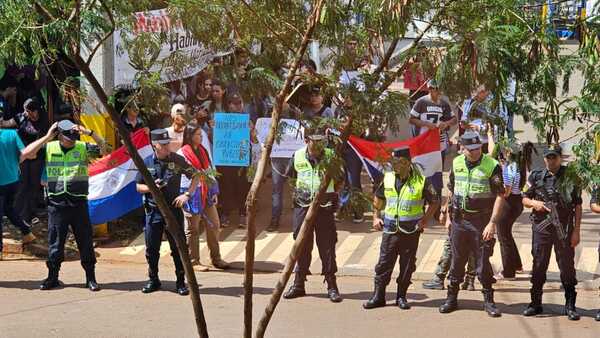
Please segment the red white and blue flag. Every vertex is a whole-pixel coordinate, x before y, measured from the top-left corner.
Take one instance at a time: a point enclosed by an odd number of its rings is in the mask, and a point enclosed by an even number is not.
[[[353,136],[351,136],[348,142],[363,163],[369,175],[374,182],[381,182],[385,168],[383,163],[388,162],[392,151],[399,149],[408,148],[413,162],[418,164],[421,169],[424,176],[430,178],[433,184],[437,188],[441,189],[442,175],[442,159],[439,138],[439,129],[434,129],[418,136],[407,140],[391,142],[372,142]]]
[[[118,218],[133,210],[142,206],[142,195],[136,191],[136,178],[139,172],[132,160],[125,147],[122,146],[110,154],[102,158],[90,165],[89,170],[89,189],[88,202],[90,218],[92,224],[101,224]],[[141,129],[131,135],[132,140],[142,159],[145,159],[153,155],[153,150],[145,130]]]

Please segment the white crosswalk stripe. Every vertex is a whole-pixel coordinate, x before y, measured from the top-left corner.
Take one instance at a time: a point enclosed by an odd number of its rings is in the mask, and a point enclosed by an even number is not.
[[[371,275],[378,260],[381,241],[381,233],[372,232],[368,233],[353,233],[345,231],[339,231],[336,252],[338,267],[342,270],[346,269],[352,273]],[[283,264],[288,256],[294,241],[291,233],[271,233],[263,231],[258,234],[255,247],[256,255],[261,257],[260,261],[274,262]],[[443,250],[445,238],[441,238],[435,235],[429,235],[420,238],[416,273],[430,274],[434,272]],[[581,245],[577,248],[577,256],[576,267],[578,275],[582,278],[597,278],[596,272],[599,268],[597,248],[588,242],[587,246]],[[228,258],[232,261],[245,261],[245,240],[246,230],[236,229],[220,242],[221,255]],[[517,245],[525,271],[531,271],[533,259],[531,253],[532,246],[528,240],[518,240]],[[130,245],[122,249],[119,254],[126,256],[144,256],[143,233]],[[495,274],[502,271],[502,265],[500,245],[496,242],[493,255],[490,259]],[[315,275],[321,272],[321,262],[315,242],[312,251],[311,270]],[[549,264],[548,273],[556,275],[559,271],[554,251],[552,251]],[[162,240],[160,252],[161,257],[170,254],[168,242]],[[204,238],[200,244],[201,256],[208,251]],[[394,272],[398,272],[398,264],[394,265]],[[427,246],[422,248],[424,242]]]

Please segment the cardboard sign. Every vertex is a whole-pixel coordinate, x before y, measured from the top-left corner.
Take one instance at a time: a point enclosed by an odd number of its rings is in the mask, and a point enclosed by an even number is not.
[[[279,126],[278,131],[282,133],[276,138],[271,153],[271,158],[292,158],[295,151],[305,146],[303,135],[304,129],[297,120],[289,119],[281,119],[279,122]],[[268,135],[272,119],[270,118],[259,118],[256,123],[256,127],[257,137],[260,143],[264,144]]]
[[[228,113],[215,113],[215,124],[213,138],[213,150],[214,164],[217,166],[238,166],[247,167],[250,163],[251,150],[250,145],[250,120],[248,114]]]

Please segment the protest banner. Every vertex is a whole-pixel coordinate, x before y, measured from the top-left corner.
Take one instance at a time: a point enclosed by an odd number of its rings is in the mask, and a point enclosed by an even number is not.
[[[215,124],[213,138],[213,152],[214,162],[216,166],[238,166],[247,167],[250,163],[250,122],[248,114],[226,113],[216,113],[214,118]]]
[[[271,158],[291,158],[296,150],[302,148],[305,144],[303,136],[303,128],[297,120],[289,119],[281,119],[279,122],[279,126],[278,131],[280,134],[274,142],[271,154]],[[257,138],[261,144],[265,143],[271,124],[271,118],[259,118],[256,123]]]

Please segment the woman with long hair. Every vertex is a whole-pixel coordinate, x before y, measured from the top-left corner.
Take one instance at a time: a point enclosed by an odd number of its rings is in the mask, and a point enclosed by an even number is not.
[[[215,179],[211,174],[212,165],[209,153],[202,144],[205,133],[199,125],[191,123],[185,127],[182,147],[177,153],[184,157],[187,162],[197,170],[205,173],[200,181],[199,187],[184,207],[185,223],[185,233],[192,263],[199,266],[201,271],[208,271],[208,267],[201,264],[199,254],[199,238],[202,224],[204,226],[212,264],[216,268],[227,269],[230,265],[221,258],[219,246],[219,231],[220,223],[216,205],[218,201],[218,185]],[[182,176],[181,189],[186,189],[192,181]]]
[[[523,210],[522,197],[522,190],[526,181],[526,176],[527,168],[522,145],[515,142],[509,147],[503,148],[503,154],[502,167],[505,190],[504,195],[505,203],[504,214],[498,225],[498,237],[500,244],[503,268],[502,275],[504,279],[511,279],[515,278],[516,271],[523,270],[522,262],[512,233],[512,229],[515,222],[521,214]]]

